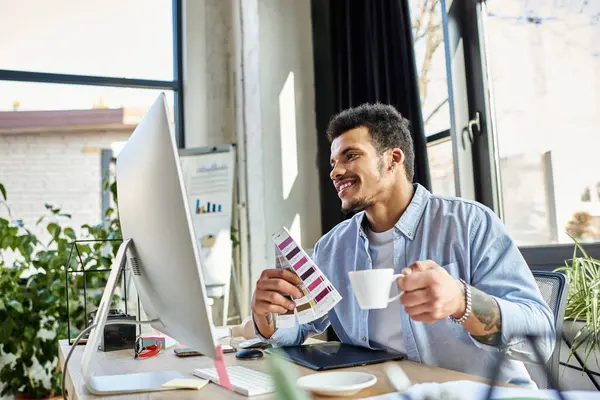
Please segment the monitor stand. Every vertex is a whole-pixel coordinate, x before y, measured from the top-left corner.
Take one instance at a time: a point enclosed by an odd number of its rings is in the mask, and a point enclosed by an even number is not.
[[[126,266],[126,256],[127,250],[133,243],[133,239],[125,239],[118,250],[93,323],[98,325],[90,333],[89,338],[85,346],[82,362],[82,371],[87,390],[95,395],[107,395],[128,393],[173,390],[169,388],[163,388],[162,385],[173,379],[184,378],[184,375],[176,371],[168,371],[99,376],[93,374],[93,364],[108,315],[112,298],[122,271]],[[221,346],[217,346],[217,358],[214,362],[219,377],[220,385],[233,391],[225,366]]]

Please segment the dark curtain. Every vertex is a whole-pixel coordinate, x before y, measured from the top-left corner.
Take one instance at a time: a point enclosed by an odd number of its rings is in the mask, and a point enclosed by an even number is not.
[[[410,121],[415,149],[415,181],[430,189],[430,181],[426,148],[426,140],[423,127],[408,0],[312,0],[313,42],[315,77],[315,93],[318,140],[318,161],[320,177],[322,224],[324,234],[345,218],[340,210],[340,201],[329,178],[330,166],[329,162],[330,148],[325,132],[330,118],[336,113],[347,108],[365,103],[381,102],[393,105]]]

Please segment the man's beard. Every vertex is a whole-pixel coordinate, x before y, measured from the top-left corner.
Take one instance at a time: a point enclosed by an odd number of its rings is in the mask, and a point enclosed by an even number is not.
[[[366,197],[355,199],[346,207],[342,206],[341,210],[344,215],[356,213],[364,210],[374,204],[373,200]],[[381,156],[378,162],[378,167],[379,177],[377,183],[379,184],[383,178],[385,166],[384,165],[384,161]]]
[[[359,198],[361,199],[356,199],[351,202],[347,207],[342,206],[341,210],[344,215],[355,213],[362,211],[369,207],[373,204],[373,202],[368,200],[365,198]]]

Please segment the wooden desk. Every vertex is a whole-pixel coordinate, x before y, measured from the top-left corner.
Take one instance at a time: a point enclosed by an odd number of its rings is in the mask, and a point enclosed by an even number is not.
[[[188,377],[193,377],[192,372],[195,368],[213,367],[213,361],[206,357],[177,358],[173,352],[174,346],[156,356],[142,360],[134,360],[132,351],[98,352],[96,360],[96,370],[99,375],[107,375],[140,372],[145,372],[175,370]],[[104,397],[121,400],[130,399],[246,399],[249,398],[229,391],[215,384],[211,383],[199,391],[193,390],[183,390],[156,392]],[[427,366],[410,361],[400,361],[399,364],[410,378],[413,383],[434,382],[443,382],[459,380],[469,380],[486,382],[485,379],[467,374],[440,368]],[[81,359],[83,354],[84,346],[77,346],[69,362],[66,386],[70,400],[93,398],[100,398],[87,392],[81,372]],[[377,384],[369,388],[363,390],[356,395],[359,398],[394,392],[385,375],[383,367],[386,364],[375,364],[373,365],[351,368],[347,370],[358,370],[370,373],[377,377]],[[225,355],[227,366],[240,365],[265,372],[266,366],[264,359],[242,361],[235,358],[234,352]],[[67,340],[61,340],[59,344],[59,355],[61,369],[70,347]],[[316,373],[315,371],[290,363],[290,367],[296,368],[298,376]],[[273,399],[275,395],[266,395],[255,398],[264,399]],[[334,400],[331,396],[322,399]]]

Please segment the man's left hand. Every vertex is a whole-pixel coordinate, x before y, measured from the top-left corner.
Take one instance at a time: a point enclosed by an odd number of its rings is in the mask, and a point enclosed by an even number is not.
[[[403,277],[399,278],[397,282],[399,289],[403,291],[400,301],[410,318],[416,321],[431,323],[444,319],[451,315],[456,318],[461,318],[465,311],[465,301],[460,282],[451,276],[448,272],[431,260],[417,262],[402,271]]]

